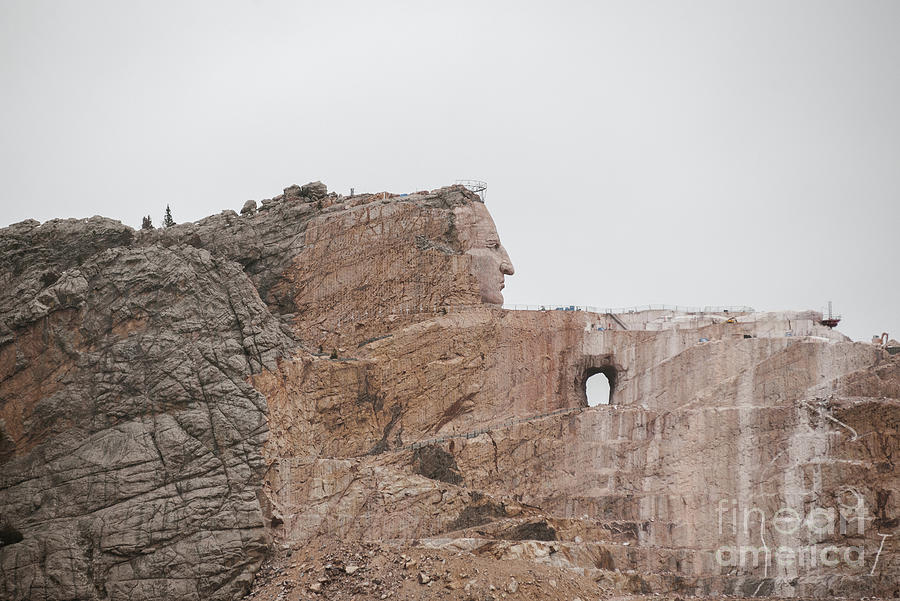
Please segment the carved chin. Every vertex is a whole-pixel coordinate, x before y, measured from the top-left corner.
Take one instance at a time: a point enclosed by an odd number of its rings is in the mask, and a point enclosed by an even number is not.
[[[491,289],[487,290],[483,289],[482,292],[482,301],[485,303],[502,305],[504,301],[503,296],[499,289]]]

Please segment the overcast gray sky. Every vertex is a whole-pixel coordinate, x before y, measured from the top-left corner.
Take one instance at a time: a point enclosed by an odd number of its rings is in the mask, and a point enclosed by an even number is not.
[[[900,208],[900,1],[656,2],[297,2],[257,1],[163,2],[1,0],[0,5],[0,227],[28,218],[106,215],[136,227],[148,212],[158,225],[167,202],[181,222],[278,194],[286,185],[320,179],[335,191],[409,191],[443,186],[463,177],[488,181],[487,202],[517,270],[505,289],[507,302],[621,306],[652,303],[697,305],[747,304],[761,310],[822,308],[830,298],[845,317],[840,329],[857,340],[885,330],[900,339]]]

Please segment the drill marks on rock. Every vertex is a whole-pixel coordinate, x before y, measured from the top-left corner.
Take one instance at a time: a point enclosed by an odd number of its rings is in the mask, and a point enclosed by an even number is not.
[[[366,455],[375,455],[380,454],[388,450],[388,439],[392,430],[399,420],[403,412],[402,408],[400,404],[393,404],[390,410],[391,414],[390,421],[384,427],[381,440],[377,442],[375,446]]]
[[[457,418],[467,413],[471,412],[474,406],[473,399],[476,393],[471,393],[453,402],[442,414],[438,420],[431,429],[436,432],[440,430],[444,425]]]
[[[854,442],[858,440],[859,436],[855,429],[834,417],[828,412],[826,408],[819,405],[814,407],[808,401],[800,401],[800,405],[835,423],[844,428],[852,435],[850,442]]]

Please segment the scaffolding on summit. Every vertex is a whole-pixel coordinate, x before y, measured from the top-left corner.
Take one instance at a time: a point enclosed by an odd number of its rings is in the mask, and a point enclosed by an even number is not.
[[[485,202],[487,183],[483,181],[479,180],[461,179],[463,180],[456,180],[455,184],[463,186],[470,191],[475,193],[478,195],[482,202]]]
[[[832,306],[832,301],[829,300],[827,306],[827,312],[823,311],[823,318],[820,323],[830,328],[833,328],[837,326],[841,319],[841,316],[833,313]]]

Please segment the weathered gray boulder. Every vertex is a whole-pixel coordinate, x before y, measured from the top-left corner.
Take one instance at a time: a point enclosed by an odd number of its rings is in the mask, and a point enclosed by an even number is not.
[[[327,194],[327,186],[320,181],[314,181],[301,186],[300,191],[301,196],[314,200],[318,200],[324,198]]]
[[[257,209],[257,204],[255,200],[247,200],[244,204],[240,212],[243,215],[251,214],[251,215],[255,213]]]
[[[300,186],[295,184],[288,187],[283,190],[283,198],[288,199],[302,199],[308,202],[320,200],[326,197],[328,194],[327,186],[320,181],[316,181]]]

